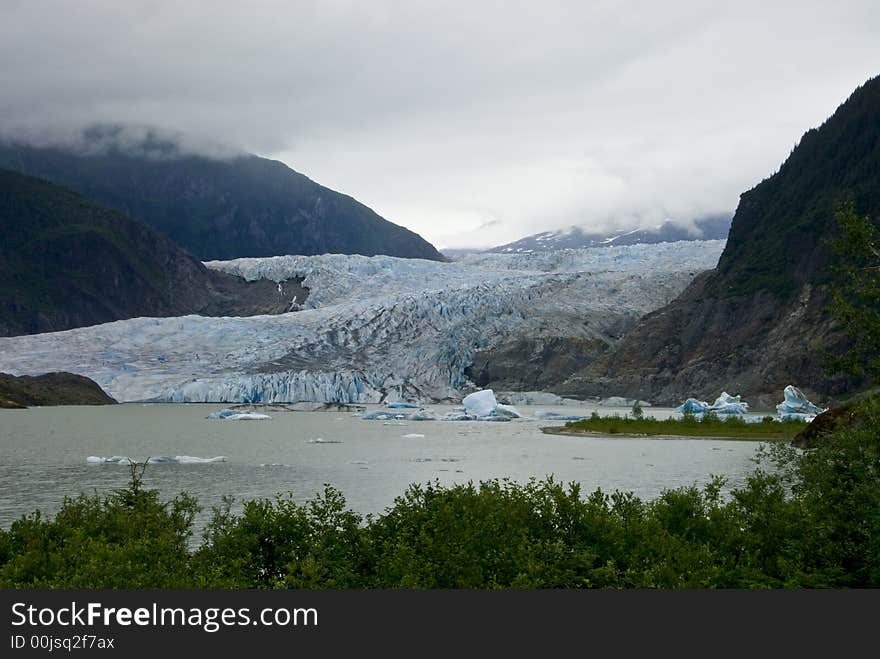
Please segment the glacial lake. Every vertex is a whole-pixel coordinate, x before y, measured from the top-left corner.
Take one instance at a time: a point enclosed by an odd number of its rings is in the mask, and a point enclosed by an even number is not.
[[[209,420],[206,415],[225,407],[221,404],[127,404],[99,407],[73,406],[0,411],[0,527],[5,528],[22,515],[40,509],[45,515],[56,512],[65,496],[111,492],[126,485],[130,468],[116,464],[89,464],[87,457],[122,455],[141,461],[150,456],[225,457],[225,461],[202,464],[150,464],[143,477],[147,487],[158,489],[164,501],[185,490],[197,498],[204,509],[195,524],[200,530],[225,494],[240,500],[290,494],[299,502],[306,501],[330,483],[345,495],[349,508],[361,513],[382,513],[413,482],[465,483],[504,477],[520,482],[552,475],[557,482],[579,482],[585,494],[596,489],[630,491],[643,498],[654,498],[665,489],[707,482],[712,474],[728,477],[728,488],[740,486],[755,467],[753,459],[760,442],[702,439],[570,437],[542,433],[541,426],[565,425],[559,421],[523,420],[504,422],[400,421],[363,420],[349,412],[271,412],[272,420]],[[530,416],[538,410],[588,414],[594,408],[517,406],[522,413]],[[663,419],[672,411],[667,408],[646,408],[645,413]],[[603,414],[626,414],[629,408],[596,408]],[[433,405],[431,409],[441,414],[454,406]],[[381,406],[367,405],[368,412]]]

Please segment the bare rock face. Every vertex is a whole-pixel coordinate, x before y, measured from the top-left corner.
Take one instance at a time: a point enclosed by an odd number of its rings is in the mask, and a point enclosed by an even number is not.
[[[669,305],[646,316],[623,340],[612,355],[576,375],[584,381],[607,392],[645,399],[660,404],[676,405],[687,397],[710,398],[725,390],[744,394],[754,408],[770,408],[780,401],[783,388],[795,381],[809,395],[820,399],[840,393],[850,383],[844,378],[830,378],[823,372],[821,363],[824,350],[839,350],[846,342],[825,312],[828,290],[805,285],[798,297],[784,302],[765,290],[743,298],[720,299],[705,294],[705,283],[712,273],[705,273],[696,279],[683,295]]]
[[[601,340],[570,337],[552,337],[548,338],[520,339],[506,343],[492,350],[479,352],[475,355],[474,362],[464,373],[479,387],[513,391],[548,391],[556,393],[565,388],[564,381],[572,373],[578,371],[609,350],[611,345]]]

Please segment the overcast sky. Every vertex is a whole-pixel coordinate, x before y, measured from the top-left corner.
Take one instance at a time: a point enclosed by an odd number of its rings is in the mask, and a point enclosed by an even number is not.
[[[0,0],[0,133],[59,136],[95,121],[148,124],[183,132],[199,143],[218,142],[280,160],[324,185],[354,196],[388,219],[420,233],[438,247],[491,246],[541,231],[578,224],[592,229],[655,224],[668,217],[686,220],[708,213],[735,210],[739,194],[774,172],[806,129],[817,126],[861,83],[880,72],[880,1],[723,2],[519,1],[296,1]]]

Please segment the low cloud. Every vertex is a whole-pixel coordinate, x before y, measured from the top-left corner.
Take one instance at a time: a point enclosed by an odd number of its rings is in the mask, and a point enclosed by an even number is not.
[[[670,216],[686,222],[704,214],[735,209],[738,195],[774,171],[806,129],[819,125],[861,83],[880,72],[880,5],[874,2],[745,2],[719,6],[697,2],[645,3],[636,8],[611,2],[375,2],[262,0],[254,3],[129,1],[9,0],[0,6],[0,136],[77,145],[85,127],[97,124],[124,126],[112,139],[133,149],[149,135],[170,138],[184,150],[223,158],[242,150],[280,159],[319,182],[356,197],[392,221],[417,231],[439,246],[490,246],[543,230],[575,225],[596,229],[634,222],[646,227]]]

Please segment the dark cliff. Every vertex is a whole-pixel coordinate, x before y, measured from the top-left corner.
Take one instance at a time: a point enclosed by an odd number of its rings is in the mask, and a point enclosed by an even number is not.
[[[723,389],[761,401],[780,400],[782,388],[792,383],[819,397],[839,394],[853,383],[843,378],[830,378],[821,367],[822,351],[842,351],[847,345],[828,312],[831,253],[825,241],[835,234],[834,203],[851,197],[859,214],[869,216],[876,225],[880,216],[880,78],[873,78],[857,89],[820,128],[809,130],[777,172],[741,196],[726,246],[716,269],[697,278],[674,302],[644,317],[610,356],[568,379],[568,390],[597,389],[674,404],[686,396],[715,397]]]
[[[279,162],[251,155],[219,159],[181,153],[175,144],[152,137],[135,149],[130,146],[113,147],[113,128],[93,129],[92,140],[103,146],[89,150],[88,143],[77,151],[58,148],[40,148],[18,144],[0,144],[0,166],[63,185],[106,206],[117,209],[163,233],[202,261],[293,254],[307,255],[333,253],[392,256],[444,260],[444,256],[417,234],[386,220],[355,199],[322,186]]]
[[[0,171],[0,336],[56,331],[141,316],[162,317],[198,313],[204,315],[244,315],[287,312],[294,294],[301,304],[308,294],[296,280],[281,285],[269,281],[247,282],[238,277],[209,270],[203,264],[162,235],[143,224],[56,185],[11,171]]]

